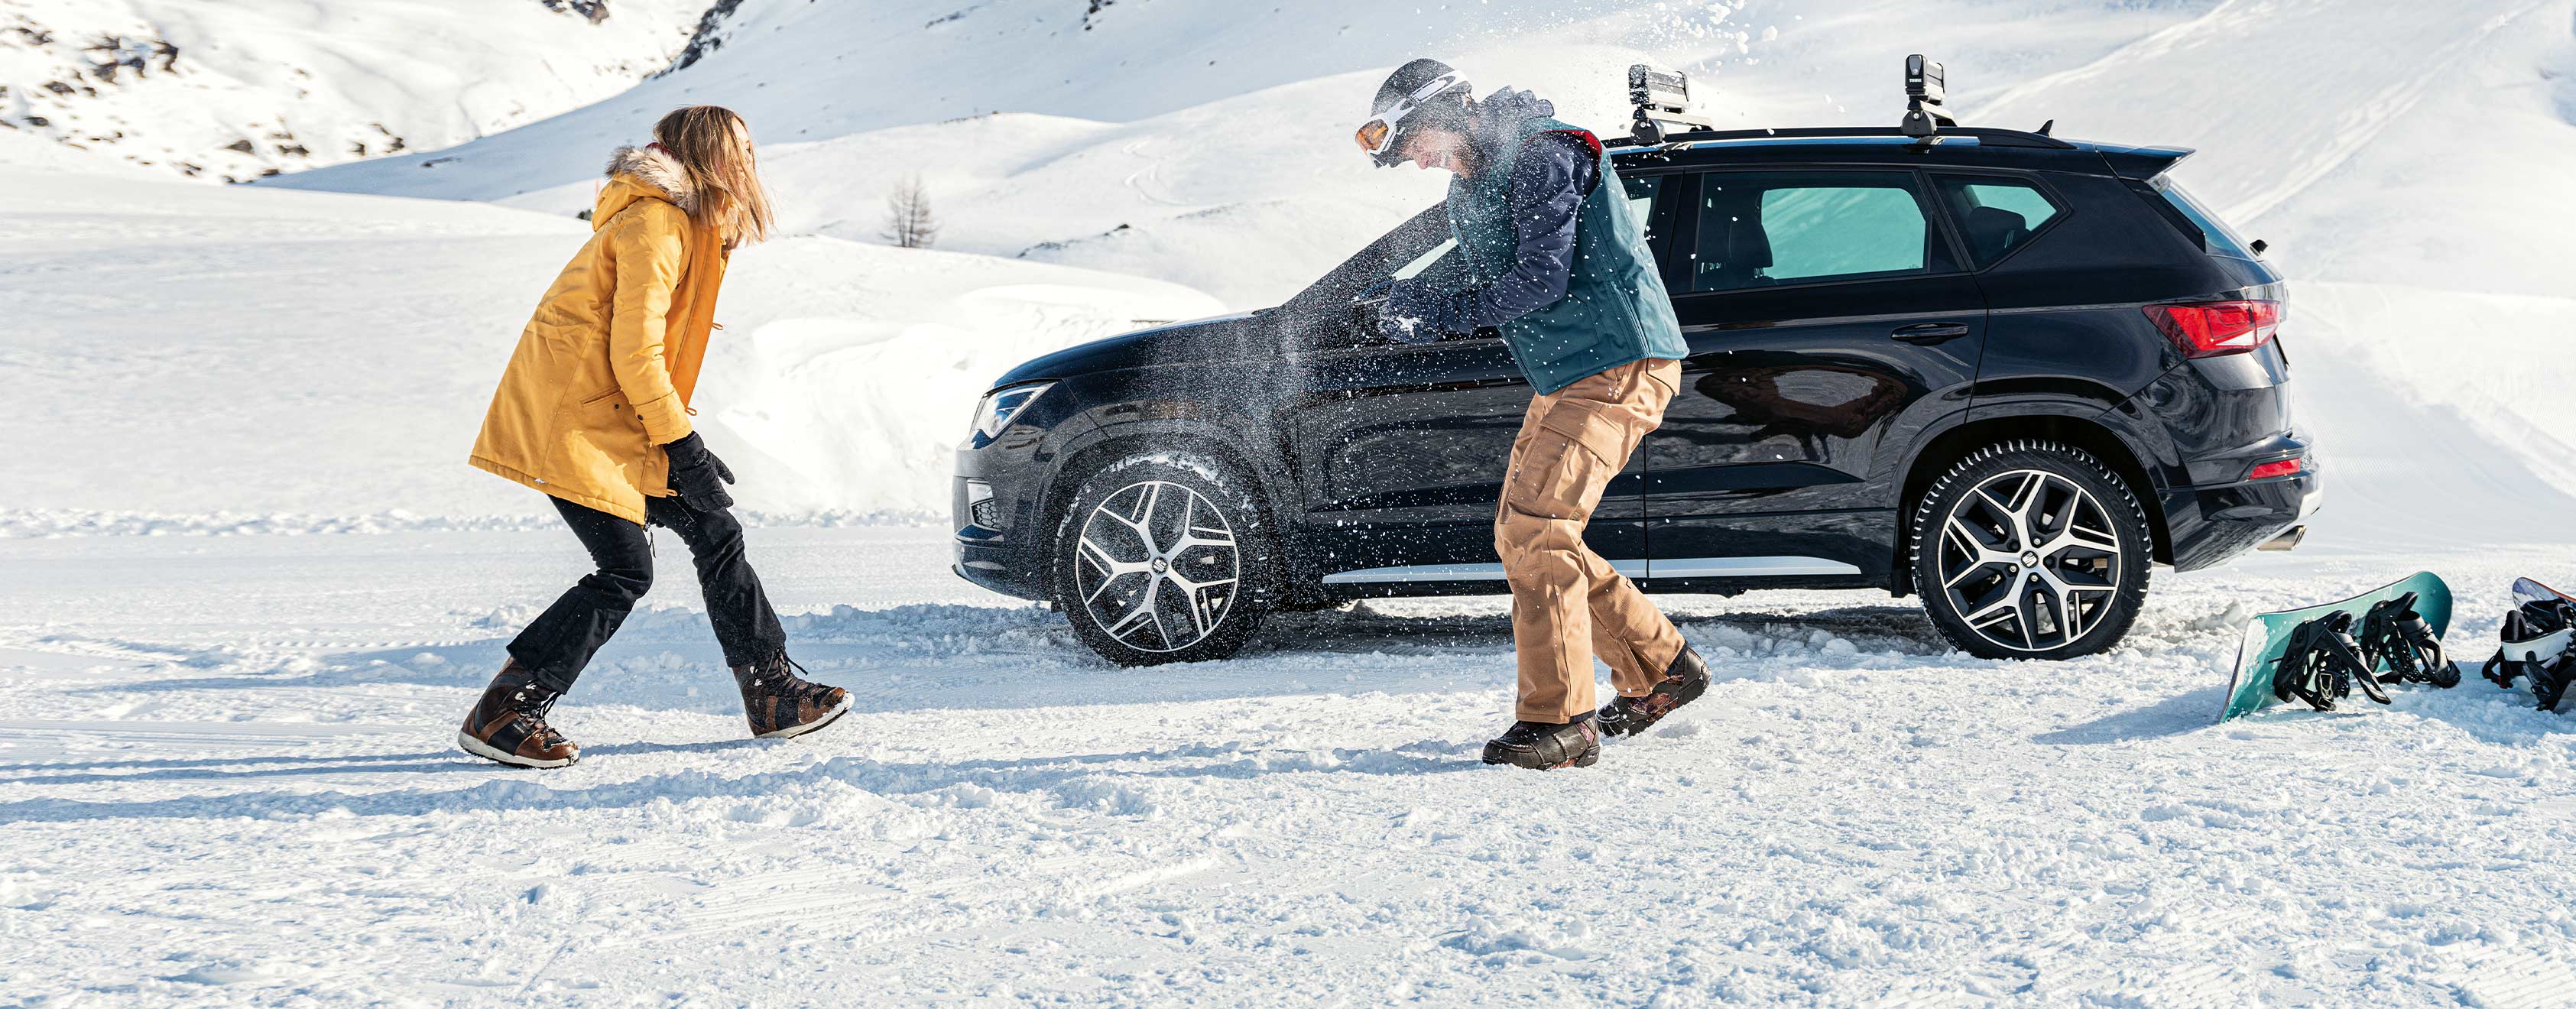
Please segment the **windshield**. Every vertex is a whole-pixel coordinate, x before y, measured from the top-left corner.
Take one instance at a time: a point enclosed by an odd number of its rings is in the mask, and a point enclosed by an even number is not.
[[[1282,307],[1293,311],[1342,310],[1371,288],[1393,277],[1414,277],[1437,266],[1445,269],[1456,260],[1446,254],[1455,249],[1443,204],[1435,204],[1395,227],[1324,275]]]

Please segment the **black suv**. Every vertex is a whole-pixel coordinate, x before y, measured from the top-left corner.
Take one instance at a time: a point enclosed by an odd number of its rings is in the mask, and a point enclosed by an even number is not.
[[[1604,497],[1586,539],[1647,591],[1732,593],[1761,588],[1871,588],[1923,596],[1934,623],[1958,648],[1985,657],[2063,658],[2105,649],[2127,632],[2146,594],[2150,561],[2192,571],[2260,545],[2293,546],[2320,490],[2308,443],[2293,430],[2279,326],[2285,286],[2255,253],[2164,175],[2188,150],[2063,141],[2038,132],[1953,127],[1679,133],[1654,144],[1613,141],[1620,183],[1639,209],[1689,345],[1680,394]],[[1279,308],[1119,335],[1026,362],[996,382],[956,460],[957,573],[983,587],[1060,606],[1087,644],[1122,665],[1222,658],[1246,643],[1267,610],[1323,608],[1351,598],[1504,592],[1490,534],[1507,455],[1532,391],[1493,331],[1412,346],[1379,339],[1368,296],[1389,277],[1454,268],[1445,216],[1436,205],[1372,243]]]

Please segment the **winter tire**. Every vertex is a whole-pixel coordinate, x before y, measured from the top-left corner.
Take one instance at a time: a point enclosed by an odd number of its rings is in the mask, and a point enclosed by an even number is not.
[[[1115,461],[1083,481],[1058,525],[1052,565],[1055,600],[1085,644],[1113,663],[1128,667],[1224,659],[1248,642],[1272,604],[1278,579],[1275,540],[1266,510],[1247,478],[1205,455],[1158,453]]]
[[[2153,546],[2147,514],[2124,480],[2090,453],[2060,443],[2016,440],[1983,448],[1956,463],[1932,483],[1907,520],[1911,573],[1933,622],[1947,640],[1962,651],[1985,658],[2065,659],[2100,652],[2120,640],[2134,623],[2148,588]]]

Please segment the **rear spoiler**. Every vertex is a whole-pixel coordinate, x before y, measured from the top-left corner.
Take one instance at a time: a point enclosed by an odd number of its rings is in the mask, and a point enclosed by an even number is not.
[[[2195,153],[2194,149],[2162,146],[2128,147],[2097,143],[2096,148],[2114,174],[2123,179],[2138,180],[2149,180],[2167,171],[2182,160]]]

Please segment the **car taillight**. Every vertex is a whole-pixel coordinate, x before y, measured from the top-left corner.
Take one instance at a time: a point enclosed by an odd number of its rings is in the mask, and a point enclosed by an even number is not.
[[[2279,301],[2227,301],[2186,304],[2153,305],[2144,307],[2147,315],[2187,358],[2203,358],[2250,351],[2273,340],[2283,311]]]
[[[2304,467],[2304,457],[2298,457],[2259,464],[2248,473],[2247,480],[2257,480],[2275,477],[2294,475],[2302,471]]]

